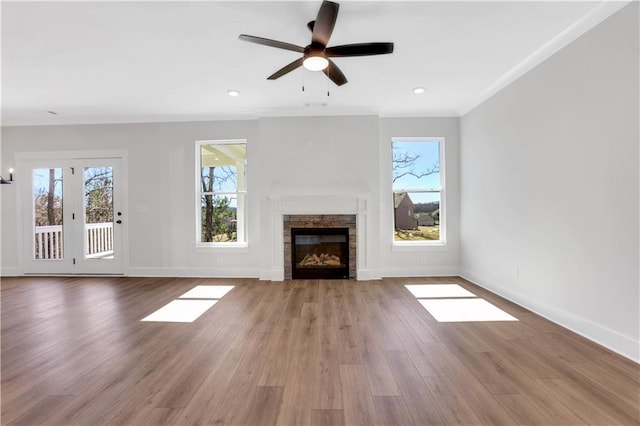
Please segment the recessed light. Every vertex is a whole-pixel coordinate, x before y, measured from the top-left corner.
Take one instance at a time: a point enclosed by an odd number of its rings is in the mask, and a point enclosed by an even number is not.
[[[425,88],[423,87],[417,87],[413,89],[413,93],[416,94],[421,94],[425,92]]]
[[[236,97],[240,95],[240,92],[237,90],[232,89],[227,91],[228,95],[232,97]]]

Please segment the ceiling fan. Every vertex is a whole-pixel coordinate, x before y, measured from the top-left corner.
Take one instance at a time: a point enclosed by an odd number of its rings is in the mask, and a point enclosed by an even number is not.
[[[241,40],[302,53],[302,57],[285,66],[268,77],[269,81],[277,79],[301,66],[313,71],[323,71],[336,85],[340,86],[348,82],[346,77],[331,58],[338,57],[368,56],[373,55],[388,54],[393,52],[394,44],[385,42],[369,43],[360,43],[328,47],[327,46],[336,22],[339,8],[339,3],[324,0],[319,10],[316,20],[310,22],[306,25],[312,33],[311,43],[305,47],[298,46],[290,43],[243,34],[239,36]]]

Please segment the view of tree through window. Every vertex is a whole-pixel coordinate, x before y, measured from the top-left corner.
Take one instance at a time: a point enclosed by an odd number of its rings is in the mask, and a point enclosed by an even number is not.
[[[113,169],[110,167],[86,167],[84,171],[85,205],[85,223],[105,223],[113,221]]]
[[[246,166],[246,143],[209,142],[211,143],[199,143],[200,174],[199,185],[200,213],[200,243],[244,242],[244,213],[246,190],[245,176]]]
[[[62,259],[64,255],[64,249],[62,236],[63,220],[63,168],[38,168],[33,170],[33,184],[32,188],[34,237],[33,242],[33,259]]]
[[[34,183],[33,187],[34,207],[34,216],[35,226],[55,226],[62,225],[63,221],[62,179],[62,168],[52,168],[50,169],[34,169]]]
[[[440,216],[442,188],[440,157],[440,140],[410,140],[402,138],[392,140],[392,167],[393,175],[392,180],[394,215],[394,241],[441,241]]]

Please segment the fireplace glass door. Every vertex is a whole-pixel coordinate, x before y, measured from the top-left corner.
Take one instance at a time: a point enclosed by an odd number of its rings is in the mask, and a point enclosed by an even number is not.
[[[347,279],[349,272],[348,228],[292,228],[291,232],[292,242],[292,279]]]

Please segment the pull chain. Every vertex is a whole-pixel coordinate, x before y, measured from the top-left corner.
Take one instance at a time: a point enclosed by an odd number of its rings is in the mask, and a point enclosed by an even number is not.
[[[327,97],[330,97],[330,84],[329,82],[330,78],[327,78],[326,84],[327,92]],[[327,77],[330,77],[329,71],[327,71]]]

